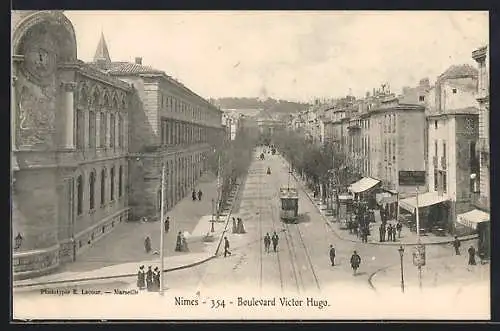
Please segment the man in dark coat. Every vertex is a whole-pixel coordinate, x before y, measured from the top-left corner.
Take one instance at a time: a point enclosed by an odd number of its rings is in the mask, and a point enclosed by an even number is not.
[[[398,220],[396,227],[396,229],[398,234],[398,238],[401,238],[402,225],[400,221]]]
[[[475,257],[476,251],[474,247],[472,246],[470,246],[470,248],[468,250],[469,257],[468,262],[469,265],[476,265]]]
[[[279,238],[275,231],[272,237],[273,249],[275,253],[277,250],[277,245],[278,247]]]
[[[361,262],[361,258],[360,257],[357,253],[358,252],[354,251],[352,256],[351,257],[350,261],[352,269],[353,269],[353,274],[355,275],[359,267]]]
[[[170,219],[168,215],[165,221],[164,227],[165,233],[168,233],[169,231],[169,227]]]
[[[381,242],[385,241],[384,240],[383,225],[384,224],[380,224],[379,229],[379,241]]]
[[[460,251],[459,249],[461,245],[460,241],[456,235],[455,238],[455,239],[453,243],[453,246],[455,250],[455,254],[458,255],[460,255]]]
[[[270,246],[271,244],[271,239],[269,235],[269,233],[266,233],[265,237],[264,238],[264,244],[266,253],[269,253]]]
[[[181,231],[179,231],[177,236],[176,243],[175,251],[179,251],[178,252],[182,251],[182,235]]]
[[[330,244],[330,250],[329,252],[331,264],[333,267],[335,264],[335,253],[336,255],[335,249],[332,244],[331,246]]]
[[[224,237],[224,257],[228,256],[226,255],[231,255],[231,252],[229,251],[230,245],[228,240],[227,237]]]
[[[146,253],[149,253],[151,250],[151,240],[149,236],[146,236],[145,241],[144,239],[144,244]]]
[[[197,194],[195,190],[193,190],[192,193],[192,200],[195,201],[197,200]]]
[[[391,224],[389,224],[387,228],[387,241],[392,241],[393,232],[393,228]]]
[[[148,265],[148,270],[146,274],[146,280],[147,290],[150,291],[152,290],[153,284],[153,272],[150,265],[149,267]]]
[[[202,200],[202,196],[203,194],[201,190],[201,188],[198,192],[198,200],[201,201]]]
[[[144,267],[145,266],[141,265],[138,272],[137,277],[137,287],[141,290],[145,288],[145,274]]]
[[[158,291],[160,287],[160,271],[158,267],[155,267],[154,271],[153,272],[153,291]]]

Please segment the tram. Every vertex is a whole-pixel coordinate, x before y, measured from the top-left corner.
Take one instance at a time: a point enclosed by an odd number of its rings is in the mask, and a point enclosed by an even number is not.
[[[283,221],[288,222],[295,222],[298,218],[298,192],[296,188],[282,187],[280,190],[280,201],[281,205],[280,212],[280,217]]]

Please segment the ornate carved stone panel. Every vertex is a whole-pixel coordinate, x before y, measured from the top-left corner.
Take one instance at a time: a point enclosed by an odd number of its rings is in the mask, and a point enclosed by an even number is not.
[[[53,145],[53,133],[55,129],[54,99],[47,96],[34,86],[28,88],[25,84],[20,90],[18,97],[18,117],[16,122],[18,128],[17,132],[18,136],[17,143],[19,147],[33,147],[38,146],[49,147]]]

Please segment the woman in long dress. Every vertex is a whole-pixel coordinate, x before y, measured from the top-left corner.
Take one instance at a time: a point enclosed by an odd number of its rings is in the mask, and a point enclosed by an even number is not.
[[[146,236],[145,241],[144,239],[144,244],[146,253],[149,253],[151,250],[151,240],[149,236]]]

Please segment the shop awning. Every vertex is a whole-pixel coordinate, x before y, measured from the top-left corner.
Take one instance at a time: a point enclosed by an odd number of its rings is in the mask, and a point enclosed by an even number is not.
[[[461,214],[457,215],[457,223],[459,223],[463,225],[473,229],[477,229],[477,225],[480,223],[485,222],[489,222],[490,220],[490,214],[477,209],[475,209],[468,212]]]
[[[363,178],[349,186],[349,190],[354,193],[360,193],[368,190],[380,183],[380,181],[369,177],[363,177]]]
[[[385,192],[380,192],[382,193],[378,193],[375,195],[375,199],[378,205],[389,204],[397,202],[397,195],[392,195],[391,193]]]
[[[433,205],[447,201],[450,198],[445,195],[440,195],[436,192],[426,192],[428,193],[418,194],[418,207],[425,207]],[[416,197],[411,197],[409,198],[403,199],[399,201],[399,206],[404,209],[412,213],[414,212],[417,205]]]

